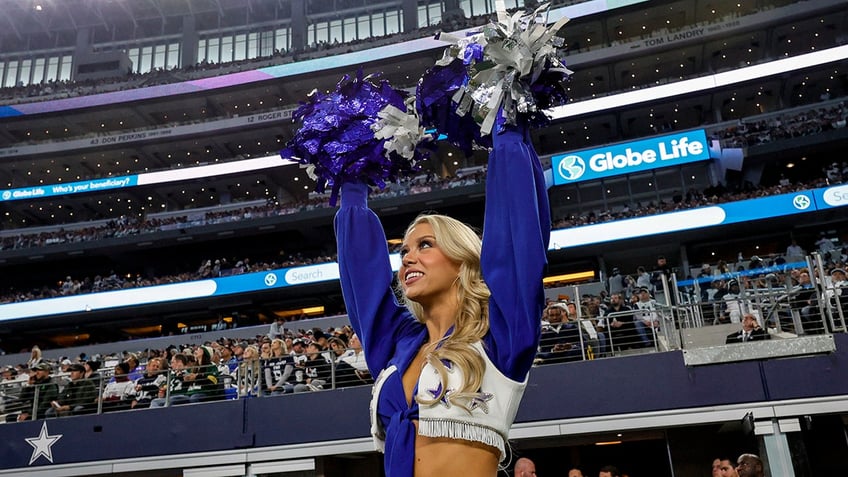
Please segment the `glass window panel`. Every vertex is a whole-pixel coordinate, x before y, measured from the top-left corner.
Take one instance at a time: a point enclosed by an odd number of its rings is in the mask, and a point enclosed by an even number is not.
[[[203,39],[198,41],[197,56],[197,63],[201,63],[207,59],[206,41],[207,40]]]
[[[127,52],[128,57],[132,63],[132,69],[134,72],[138,72],[139,65],[140,65],[138,56],[139,56],[139,48],[130,48]]]
[[[332,20],[329,25],[329,37],[328,39],[330,43],[342,43],[344,40],[342,32],[342,20]]]
[[[358,24],[357,29],[358,39],[366,39],[370,37],[371,33],[370,16],[360,16],[358,19]]]
[[[26,59],[21,62],[21,64],[18,83],[22,85],[28,85],[31,83],[30,76],[31,72],[32,60],[30,59]]]
[[[47,67],[47,72],[45,80],[49,82],[50,81],[54,81],[58,79],[58,71],[59,57],[49,57]],[[2,72],[0,72],[0,78],[2,78]],[[1,62],[0,66],[2,66]]]
[[[16,85],[19,63],[16,59],[8,62],[7,68],[7,72],[3,87],[13,87]]]
[[[220,48],[221,55],[220,59],[221,63],[228,63],[233,61],[233,39],[231,36],[227,36],[221,38],[221,50]]]
[[[152,58],[153,54],[153,48],[148,46],[149,47],[143,47],[141,51],[141,64],[139,72],[144,73],[151,71]]]
[[[247,54],[247,58],[256,58],[259,54],[259,33],[251,33],[248,35]]]
[[[386,12],[386,30],[385,34],[388,35],[400,32],[401,31],[400,22],[401,17],[398,10]]]
[[[307,45],[315,45],[315,30],[316,28],[314,24],[311,24],[307,26],[307,37],[306,41]]]
[[[247,49],[247,34],[240,34],[235,36],[234,47],[233,60],[238,61],[246,59]],[[255,45],[254,47],[254,53],[255,51]]]
[[[430,4],[428,8],[428,25],[435,25],[442,21],[441,20],[442,16],[441,3]]]
[[[282,52],[289,50],[288,33],[288,29],[284,28],[275,30],[275,43],[274,48]]]
[[[180,67],[180,43],[172,43],[168,45],[168,51],[166,65],[166,69],[174,69]]]
[[[471,11],[470,16],[476,16],[481,15],[489,13],[488,6],[488,2],[485,0],[471,0]]]
[[[315,44],[322,44],[328,42],[329,34],[329,26],[327,22],[321,22],[316,24],[315,33]]]
[[[418,5],[418,28],[422,28],[428,25],[427,10],[427,5]]]
[[[210,38],[208,41],[207,62],[212,63],[219,63],[220,40],[217,38]]]
[[[343,24],[343,28],[344,42],[349,42],[357,39],[356,26],[356,18],[354,17],[344,18]]]
[[[39,58],[35,60],[32,78],[32,82],[36,84],[42,83],[44,79],[45,65],[45,58]]]
[[[154,69],[163,68],[165,67],[166,45],[161,44],[155,46],[154,52],[153,67]]]
[[[385,35],[385,22],[384,13],[371,14],[372,23],[371,21],[372,33],[372,37],[379,37]]]
[[[668,196],[673,192],[677,191],[678,192],[683,189],[680,178],[680,173],[679,168],[674,167],[672,168],[667,168],[656,170],[656,175],[657,183],[661,198],[662,197]]]
[[[62,58],[61,65],[59,73],[59,81],[69,81],[71,77],[72,68],[73,60],[71,55],[67,55]]]
[[[459,4],[460,7],[466,15],[467,16],[472,16],[471,9],[471,0],[461,0]]]
[[[615,211],[620,210],[625,204],[629,204],[630,202],[627,180],[625,177],[617,177],[604,180],[604,185],[608,209]]]
[[[5,62],[0,61],[0,86],[5,86],[4,80],[5,66],[6,66]]]
[[[595,181],[578,184],[581,202],[584,210],[593,210],[603,208],[603,194],[601,184]]]
[[[274,54],[274,32],[269,30],[261,32],[260,41],[259,56],[264,57],[268,57]]]

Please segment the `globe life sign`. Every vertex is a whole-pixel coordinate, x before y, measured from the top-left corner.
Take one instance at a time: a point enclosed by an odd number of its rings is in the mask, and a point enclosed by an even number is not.
[[[626,143],[622,143],[553,156],[551,160],[553,172],[554,186],[597,179],[710,159],[708,143],[704,129],[684,132]]]

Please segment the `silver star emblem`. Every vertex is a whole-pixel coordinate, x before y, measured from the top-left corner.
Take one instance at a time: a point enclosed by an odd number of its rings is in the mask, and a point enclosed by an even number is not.
[[[492,400],[494,396],[492,393],[478,392],[476,396],[472,398],[469,404],[469,409],[473,411],[479,407],[485,414],[489,413],[488,401]]]
[[[47,426],[47,422],[43,422],[43,424],[39,436],[34,438],[24,438],[34,449],[28,465],[32,465],[39,457],[43,456],[51,463],[53,463],[53,459],[51,447],[53,445],[64,436],[61,434],[49,436]]]

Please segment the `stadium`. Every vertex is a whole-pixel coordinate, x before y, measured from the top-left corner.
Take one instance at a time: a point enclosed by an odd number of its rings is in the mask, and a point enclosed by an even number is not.
[[[4,0],[0,16],[0,345],[0,412],[0,476],[303,476],[382,475],[382,459],[370,438],[368,416],[372,377],[343,367],[327,346],[328,382],[322,387],[275,394],[272,346],[343,338],[338,352],[353,347],[339,277],[330,194],[318,194],[307,170],[280,153],[298,129],[291,116],[313,90],[330,91],[344,75],[376,74],[410,93],[447,46],[436,34],[473,32],[494,17],[497,2],[481,0],[412,1],[318,0]],[[571,18],[560,33],[571,78],[568,103],[548,110],[550,123],[531,132],[545,171],[553,225],[544,284],[547,303],[539,354],[509,439],[510,456],[500,475],[511,475],[516,458],[532,458],[541,475],[594,474],[612,464],[628,476],[708,476],[713,459],[758,453],[771,477],[838,474],[848,467],[848,283],[846,279],[848,166],[842,153],[848,141],[848,11],[844,1],[573,0],[552,2],[545,21]],[[422,210],[435,210],[482,229],[488,150],[464,151],[440,140],[418,174],[371,192],[370,205],[379,216],[394,253],[409,222]],[[159,395],[107,396],[122,363],[136,359],[128,374],[137,381],[152,361],[209,348],[221,371],[220,387],[206,402],[146,409]],[[59,392],[67,387],[75,364],[91,373],[98,398],[54,412],[28,381],[43,366]],[[561,309],[575,332],[564,354],[551,342],[549,309]],[[748,315],[770,340],[733,343]],[[538,7],[537,1],[505,0],[508,11]]]

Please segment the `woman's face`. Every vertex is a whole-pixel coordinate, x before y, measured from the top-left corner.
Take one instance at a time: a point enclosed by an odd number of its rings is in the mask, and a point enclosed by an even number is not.
[[[272,346],[268,343],[263,343],[261,346],[261,351],[263,354],[267,354],[270,353],[271,347]]]
[[[402,289],[405,294],[409,299],[425,305],[448,299],[456,299],[452,288],[457,282],[460,268],[460,264],[449,259],[440,248],[436,241],[432,227],[427,222],[416,225],[405,238],[401,251],[402,262],[398,274]]]

